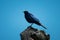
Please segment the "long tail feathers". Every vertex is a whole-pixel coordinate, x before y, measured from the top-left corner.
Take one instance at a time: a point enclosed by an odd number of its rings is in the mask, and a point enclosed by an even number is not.
[[[45,26],[41,25],[44,29],[47,29]]]

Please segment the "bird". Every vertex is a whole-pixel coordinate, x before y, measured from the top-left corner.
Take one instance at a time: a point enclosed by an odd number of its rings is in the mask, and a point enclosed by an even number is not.
[[[39,20],[40,19],[37,19],[34,15],[27,11],[23,11],[24,15],[25,18],[28,23],[31,23],[30,27],[31,26],[34,24],[36,24],[43,27],[44,29],[48,29],[44,26],[43,26]]]

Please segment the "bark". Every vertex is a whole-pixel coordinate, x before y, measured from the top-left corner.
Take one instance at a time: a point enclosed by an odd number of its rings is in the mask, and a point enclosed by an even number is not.
[[[43,30],[39,30],[30,26],[26,29],[21,33],[20,32],[21,40],[50,40],[50,35],[49,34],[45,34],[47,33]]]

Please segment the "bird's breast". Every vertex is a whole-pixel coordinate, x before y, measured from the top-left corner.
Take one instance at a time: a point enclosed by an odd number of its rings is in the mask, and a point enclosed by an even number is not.
[[[34,22],[30,15],[25,15],[25,19],[30,23],[34,23]]]

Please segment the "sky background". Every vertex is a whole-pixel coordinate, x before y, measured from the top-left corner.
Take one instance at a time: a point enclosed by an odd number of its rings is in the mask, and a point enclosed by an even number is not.
[[[60,40],[60,30],[59,32],[60,28],[60,0],[0,0],[0,40],[20,40],[20,33],[26,29],[30,24],[25,20],[23,11],[26,10],[33,14],[33,15],[39,19],[42,24],[48,28],[47,30],[46,30],[41,27],[39,27],[39,26],[34,24],[33,27],[38,29],[41,30],[39,29],[44,30],[45,30],[45,32],[49,33],[51,38],[49,39],[54,40]]]

